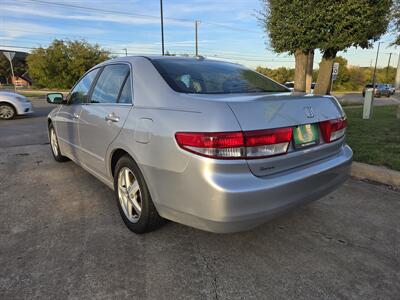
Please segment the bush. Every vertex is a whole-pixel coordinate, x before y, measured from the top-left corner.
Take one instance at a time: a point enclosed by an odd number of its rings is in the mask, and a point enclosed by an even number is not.
[[[97,44],[92,45],[84,41],[72,41],[54,40],[49,47],[35,49],[27,58],[29,73],[35,85],[40,88],[61,89],[70,89],[76,81],[88,70],[95,65],[110,58],[108,52],[102,49]]]

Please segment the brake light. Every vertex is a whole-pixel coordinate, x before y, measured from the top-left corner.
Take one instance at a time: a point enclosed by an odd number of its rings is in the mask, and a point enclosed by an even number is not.
[[[244,144],[244,140],[242,132],[205,133],[183,132],[179,132],[175,134],[175,136],[177,142],[180,147],[188,151],[208,157],[229,159],[242,157],[244,152],[243,148]]]
[[[286,153],[292,136],[293,128],[280,128],[278,129],[272,129],[264,130],[250,131],[244,132],[246,150],[246,154],[247,158],[253,158],[266,157]]]
[[[179,132],[175,134],[176,141],[181,148],[193,153],[208,157],[222,159],[248,159],[266,157],[286,153],[292,136],[292,128],[278,128],[280,129],[257,130],[258,131],[234,132],[202,133],[188,132]]]
[[[332,120],[324,121],[320,123],[320,129],[323,136],[325,142],[328,143],[335,141],[344,136],[347,125],[347,119],[345,118],[339,118],[341,119],[336,119]]]

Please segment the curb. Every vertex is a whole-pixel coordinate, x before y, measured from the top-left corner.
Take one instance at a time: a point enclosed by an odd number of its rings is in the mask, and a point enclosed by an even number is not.
[[[351,172],[351,176],[362,179],[366,179],[384,184],[396,187],[396,188],[400,188],[400,172],[398,171],[388,169],[384,167],[379,166],[375,166],[363,163],[353,162]]]

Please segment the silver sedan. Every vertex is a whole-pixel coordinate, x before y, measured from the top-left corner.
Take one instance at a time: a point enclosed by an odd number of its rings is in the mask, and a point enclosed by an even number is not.
[[[31,103],[26,97],[16,93],[10,92],[6,92],[0,91],[0,119],[6,119],[4,120],[12,119],[18,115],[25,115],[33,113],[33,109]]]
[[[47,101],[59,105],[48,116],[49,139],[54,157],[58,162],[71,159],[114,190],[123,221],[133,232],[142,233],[155,229],[167,219],[208,231],[224,233],[250,229],[294,207],[317,199],[334,190],[348,178],[353,151],[345,144],[346,117],[338,101],[331,96],[293,96],[287,88],[262,75],[237,64],[199,58],[159,57],[127,57],[108,61],[94,67],[81,78],[65,99],[62,94],[48,94]]]

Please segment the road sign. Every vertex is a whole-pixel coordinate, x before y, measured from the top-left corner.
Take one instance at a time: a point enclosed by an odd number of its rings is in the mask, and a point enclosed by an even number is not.
[[[3,51],[4,56],[11,62],[14,56],[15,56],[15,52],[9,52]]]
[[[338,64],[337,62],[333,64],[332,73],[332,79],[333,81],[337,79],[337,77],[339,70],[339,62]]]
[[[16,80],[15,79],[13,67],[12,60],[14,58],[15,54],[15,52],[11,52],[3,51],[3,53],[8,60],[9,60],[11,68],[12,77],[12,81]],[[14,91],[16,91],[15,81],[14,84]]]

